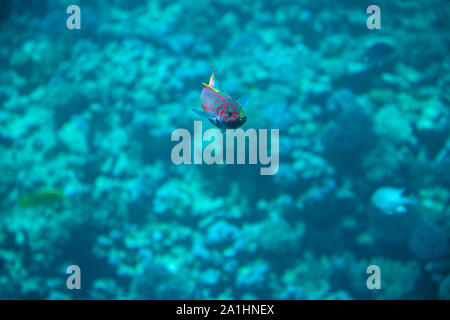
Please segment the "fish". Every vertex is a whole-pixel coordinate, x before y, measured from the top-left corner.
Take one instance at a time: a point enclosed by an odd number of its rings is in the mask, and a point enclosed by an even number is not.
[[[396,188],[386,186],[388,187],[382,187],[376,190],[371,199],[372,204],[378,209],[382,212],[386,214],[391,215],[398,213],[403,213],[407,212],[406,205],[412,205],[417,204],[415,200],[403,196],[405,189]]]
[[[41,190],[30,194],[23,197],[18,200],[18,204],[20,208],[29,208],[44,207],[46,208],[51,207],[59,203],[65,199],[64,193],[58,190],[54,189],[47,190]]]
[[[366,48],[361,59],[365,64],[365,68],[369,70],[379,69],[385,65],[391,58],[394,52],[394,50],[392,46],[386,43],[382,42],[378,42]]]
[[[230,96],[214,87],[214,80],[216,71],[214,71],[209,80],[209,84],[203,83],[203,88],[201,94],[201,102],[202,110],[191,109],[196,113],[203,117],[207,118],[212,124],[219,128],[224,130],[229,129],[235,129],[241,126],[246,122],[247,118],[242,106],[244,105],[248,98],[247,94],[237,100],[235,100]]]

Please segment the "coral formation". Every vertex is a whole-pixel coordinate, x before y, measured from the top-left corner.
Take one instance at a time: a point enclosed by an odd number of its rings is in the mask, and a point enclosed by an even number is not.
[[[441,0],[383,2],[381,11],[395,13],[396,17],[379,30],[367,30],[364,9],[357,1],[205,0],[200,7],[197,1],[79,1],[82,14],[82,30],[66,29],[66,8],[60,0],[37,1],[0,1],[0,299],[427,299],[450,297],[450,153],[449,2]],[[172,130],[191,127],[196,115],[189,110],[199,107],[201,86],[215,69],[221,70],[217,86],[238,97],[248,93],[245,129],[280,129],[279,172],[273,176],[261,176],[252,165],[174,165],[170,158]],[[66,289],[66,267],[76,263],[82,270],[82,290]],[[371,264],[380,265],[382,290],[368,290],[366,267]]]

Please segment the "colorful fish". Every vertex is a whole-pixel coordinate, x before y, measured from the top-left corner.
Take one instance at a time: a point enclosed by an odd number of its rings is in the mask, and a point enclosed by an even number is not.
[[[23,197],[18,200],[19,207],[24,208],[49,207],[51,207],[59,203],[65,199],[65,196],[63,192],[55,189],[50,189],[48,190],[40,190]]]
[[[206,118],[217,127],[221,129],[234,129],[239,127],[246,122],[247,118],[242,108],[247,99],[246,95],[236,101],[228,95],[214,88],[214,83],[215,71],[210,78],[209,84],[203,83],[203,88],[201,94],[201,103],[203,111],[192,109],[196,113]]]

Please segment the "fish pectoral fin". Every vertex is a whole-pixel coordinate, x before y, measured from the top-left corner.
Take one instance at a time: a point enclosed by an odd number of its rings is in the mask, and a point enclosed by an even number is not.
[[[202,116],[209,119],[212,116],[209,113],[195,109],[192,109],[192,111],[193,111],[201,116]]]

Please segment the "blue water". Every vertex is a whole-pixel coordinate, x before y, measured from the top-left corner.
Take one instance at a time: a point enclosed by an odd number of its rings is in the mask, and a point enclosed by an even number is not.
[[[0,13],[0,299],[450,299],[450,56],[450,4],[446,1],[293,1],[281,0],[243,1],[226,0],[78,1],[29,1],[1,0]],[[203,133],[215,126],[190,109],[200,109],[200,92],[215,70],[215,86],[234,98],[249,95],[243,109],[248,119],[241,129],[254,130],[260,143],[262,131],[279,130],[278,151],[271,154],[279,160],[275,174],[263,175],[260,155],[256,164],[249,164],[252,142],[248,139],[245,164],[205,164],[174,164],[171,154],[178,142],[170,140],[175,129],[185,129],[192,136],[190,160],[210,143],[194,146],[194,121],[202,121]],[[369,29],[367,7],[373,3],[380,7],[380,29]],[[80,7],[80,29],[76,29],[75,11],[65,12],[71,3]],[[81,274],[66,272],[70,265],[78,266]]]

